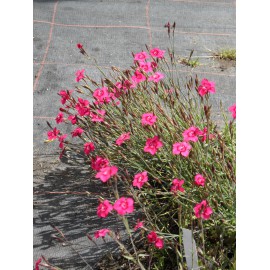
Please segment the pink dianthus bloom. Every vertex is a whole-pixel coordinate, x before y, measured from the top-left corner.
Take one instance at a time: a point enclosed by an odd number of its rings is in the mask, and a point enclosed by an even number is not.
[[[136,54],[135,53],[134,60],[140,61],[144,61],[144,60],[149,58],[149,55],[145,52],[144,51]]]
[[[151,125],[151,126],[156,122],[157,118],[157,116],[156,116],[152,113],[146,113],[142,115],[142,117],[141,121],[142,125]]]
[[[109,160],[108,160],[105,158],[98,156],[94,157],[92,157],[91,161],[91,165],[92,169],[96,171],[100,171],[101,169],[109,166]]]
[[[82,49],[83,47],[83,45],[79,43],[78,42],[77,47],[78,49]]]
[[[116,141],[116,144],[119,146],[125,142],[125,141],[130,139],[130,132],[126,133],[125,133],[120,136]]]
[[[152,67],[151,62],[139,62],[139,66],[141,70],[142,69],[144,72],[152,72],[153,71]]]
[[[71,132],[72,136],[73,137],[80,136],[84,131],[84,130],[78,127],[79,128],[77,128],[73,131]]]
[[[106,182],[113,176],[117,174],[118,170],[119,169],[115,166],[109,167],[110,166],[102,168],[101,168],[98,173],[97,173],[95,177],[100,179],[102,182]]]
[[[150,243],[156,244],[154,245],[159,249],[163,248],[164,244],[163,240],[157,236],[156,232],[153,231],[149,233],[147,237],[149,242]]]
[[[75,108],[79,114],[81,116],[85,116],[90,114],[89,101],[87,100],[83,100],[82,98],[78,98],[78,103],[76,103]]]
[[[47,132],[48,140],[53,140],[57,139],[59,132],[60,134],[60,129],[59,131],[56,127],[52,130]]]
[[[39,266],[42,261],[42,257],[38,259],[35,263],[35,270],[40,270]]]
[[[69,90],[64,91],[66,90],[62,90],[57,94],[61,96],[61,103],[63,104],[67,103],[65,102],[70,99],[70,95],[72,92],[73,91]]]
[[[108,103],[110,102],[110,98],[109,94],[108,89],[107,87],[104,87],[96,89],[93,93],[93,97],[96,99],[96,103],[99,104]]]
[[[137,85],[136,82],[132,81],[131,83],[129,80],[125,80],[123,84],[123,90],[126,91],[130,89],[134,89],[136,86]]]
[[[184,180],[183,179],[179,180],[180,179],[174,179],[172,183],[171,192],[176,193],[178,191],[183,192],[185,191],[183,187],[181,186],[184,184]]]
[[[106,111],[104,110],[97,110],[98,113],[96,114],[97,113],[92,113],[91,111],[90,115],[92,122],[102,122],[104,121],[104,117],[103,117],[106,113]]]
[[[205,127],[204,129],[199,131],[198,133],[199,135],[197,136],[202,137],[202,142],[205,142],[207,139],[207,128]],[[211,140],[215,138],[215,135],[213,134],[209,134],[209,139]]]
[[[111,231],[108,229],[102,229],[97,231],[96,231],[94,235],[95,237],[96,238],[103,237],[107,236],[105,235]]]
[[[136,231],[138,229],[143,227],[144,225],[142,220],[141,222],[138,218],[136,225],[134,227],[134,231]]]
[[[163,58],[165,53],[165,50],[161,50],[158,48],[152,48],[154,49],[150,50],[150,55],[153,57],[159,58]]]
[[[190,144],[186,142],[178,142],[174,144],[173,145],[173,153],[174,155],[178,155],[180,154],[185,157],[187,157],[188,156],[191,149],[192,148]]]
[[[213,212],[212,208],[209,206],[207,201],[205,200],[204,199],[201,203],[197,204],[194,208],[195,215],[197,218],[201,218],[206,220],[210,218],[210,216]]]
[[[191,127],[183,132],[182,134],[184,138],[184,141],[188,141],[197,142],[198,140],[198,136],[200,133],[200,132],[199,128],[198,128],[194,126]]]
[[[146,142],[146,144],[144,148],[144,152],[148,152],[153,155],[158,151],[158,149],[162,147],[163,145],[164,144],[160,141],[158,136],[154,136],[153,138],[148,138]]]
[[[64,121],[63,115],[64,114],[60,112],[55,119],[57,124],[58,124]]]
[[[233,104],[233,105],[228,108],[228,109],[231,113],[233,118],[236,119],[236,104]]]
[[[201,174],[197,174],[194,179],[194,181],[195,185],[200,186],[204,186],[205,184],[205,179]]]
[[[135,75],[131,77],[133,82],[138,83],[142,82],[146,80],[146,78],[142,73],[137,70],[136,70],[134,74]]]
[[[201,82],[200,86],[198,87],[198,91],[201,96],[203,96],[207,94],[208,93],[214,93],[216,92],[215,87],[215,82],[208,81],[207,79],[203,79]]]
[[[116,201],[113,207],[117,212],[120,215],[124,215],[128,213],[132,213],[134,210],[134,202],[132,198],[128,198],[122,197]]]
[[[107,217],[109,213],[113,210],[113,207],[108,200],[104,200],[104,201],[100,203],[97,209],[97,214],[98,216],[103,218]]]
[[[77,123],[77,119],[76,115],[70,115],[68,118],[68,120],[70,120],[72,124],[73,125]]]
[[[64,141],[68,135],[66,134],[64,134],[60,136],[59,135],[58,139],[60,143],[59,144],[59,148],[63,149],[64,147]]]
[[[164,78],[164,74],[160,73],[161,72],[157,72],[155,73],[148,78],[148,81],[153,81],[157,83]]]
[[[83,70],[78,70],[75,75],[76,75],[76,81],[78,82],[86,77],[84,75],[85,69],[81,69]]]
[[[95,146],[94,146],[93,142],[87,142],[89,143],[85,143],[84,146],[84,153],[87,155],[91,154],[89,153],[95,150]]]
[[[157,67],[158,66],[157,63],[153,61],[152,63],[151,61],[151,66],[154,71]]]
[[[144,171],[144,172],[136,174],[134,177],[133,184],[133,186],[138,187],[140,189],[144,184],[145,183],[149,180],[148,179],[147,171]]]

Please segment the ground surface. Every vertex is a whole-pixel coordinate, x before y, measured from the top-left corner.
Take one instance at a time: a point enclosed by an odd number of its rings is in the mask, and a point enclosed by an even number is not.
[[[121,1],[107,0],[65,0],[61,1],[47,0],[34,0],[34,32],[33,42],[34,48],[34,85],[33,89],[34,101],[33,115],[34,135],[34,233],[34,261],[42,254],[52,262],[64,269],[92,269],[102,253],[86,239],[85,232],[91,235],[100,227],[118,228],[116,221],[107,222],[96,218],[96,210],[97,202],[90,197],[70,195],[49,195],[44,192],[59,192],[68,190],[85,191],[97,191],[100,187],[89,183],[89,175],[87,171],[58,162],[57,145],[48,145],[43,143],[48,129],[46,121],[54,122],[60,103],[57,93],[62,89],[72,89],[75,85],[75,72],[79,69],[85,68],[87,73],[97,78],[98,74],[93,68],[78,52],[76,43],[83,43],[88,52],[96,57],[100,65],[106,67],[111,65],[127,68],[132,62],[130,51],[137,52],[145,48],[145,44],[163,49],[168,48],[167,33],[163,26],[169,21],[176,22],[176,54],[186,58],[194,48],[194,58],[199,57],[200,66],[192,70],[201,78],[207,78],[216,82],[217,93],[212,101],[217,108],[219,98],[223,101],[225,109],[235,102],[235,62],[218,61],[211,58],[213,52],[226,48],[230,49],[235,48],[235,2],[230,0],[173,0],[169,1],[155,0],[125,0]],[[80,256],[69,246],[64,246],[55,240],[51,224],[60,228],[67,236]],[[180,72],[183,77],[190,74],[191,68],[184,66],[179,66]]]

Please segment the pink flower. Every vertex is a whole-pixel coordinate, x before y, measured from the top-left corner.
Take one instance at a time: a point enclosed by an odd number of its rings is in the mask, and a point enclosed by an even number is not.
[[[157,66],[158,66],[156,62],[152,61],[154,62],[151,62],[151,66],[153,70],[157,68]]]
[[[64,142],[65,138],[69,135],[66,134],[64,134],[60,136],[59,135],[58,139],[60,143],[59,144],[59,148],[63,149],[64,147]]]
[[[61,90],[58,94],[62,97],[61,102],[63,104],[65,104],[67,100],[71,99],[70,98],[70,94],[73,92],[69,90],[64,91],[66,90]]]
[[[57,124],[58,124],[64,121],[63,117],[63,113],[60,112],[55,119]]]
[[[116,141],[116,144],[119,146],[125,142],[125,141],[130,139],[130,132],[126,133],[125,133],[120,136]]]
[[[76,81],[79,82],[80,80],[85,78],[84,74],[85,70],[83,68],[82,70],[78,70],[75,75],[76,75]]]
[[[201,174],[197,174],[194,179],[195,184],[198,186],[204,186],[205,184],[205,179]]]
[[[159,140],[158,136],[154,136],[153,138],[148,138],[146,142],[146,144],[144,148],[144,152],[148,152],[153,155],[158,151],[158,149],[162,147],[163,145],[163,143]]]
[[[233,118],[236,119],[236,104],[233,104],[233,105],[228,108],[228,109],[231,113]]]
[[[137,70],[136,70],[134,74],[134,76],[132,76],[132,81],[136,83],[138,83],[142,82],[146,80],[146,78],[142,73]]]
[[[157,83],[164,78],[164,74],[160,73],[161,72],[157,72],[155,73],[147,79],[149,80],[147,81],[153,81]]]
[[[97,100],[98,104],[108,103],[110,100],[108,89],[107,87],[104,87],[96,89],[93,93],[93,97]]]
[[[144,183],[148,181],[148,178],[147,171],[144,171],[144,172],[136,174],[134,177],[133,184],[133,186],[138,187],[140,189],[143,185]]]
[[[83,45],[79,43],[78,42],[77,47],[78,49],[82,49],[83,47]]]
[[[162,249],[164,245],[164,243],[163,239],[159,238],[157,238],[156,242],[155,240],[155,245],[158,249]]]
[[[72,136],[73,137],[80,136],[84,131],[84,130],[78,127],[79,128],[77,128],[73,131],[71,132]]]
[[[123,86],[121,82],[116,82],[115,85],[116,88],[121,89]]]
[[[198,87],[198,91],[201,96],[203,96],[208,93],[214,93],[216,92],[215,87],[215,83],[207,80],[208,79],[203,79],[201,82],[200,86]]]
[[[95,177],[100,179],[102,182],[106,182],[113,176],[117,174],[118,170],[119,169],[115,166],[109,167],[110,166],[102,168],[101,168],[98,173],[97,173]]]
[[[140,61],[144,61],[144,60],[149,58],[149,56],[146,52],[142,51],[142,52],[135,54],[134,59],[135,60]]]
[[[182,134],[184,138],[184,141],[188,141],[197,142],[198,140],[198,136],[200,131],[198,127],[193,126],[183,132]]]
[[[39,266],[42,261],[42,258],[39,258],[35,263],[35,270],[39,270],[40,269]]]
[[[178,142],[174,144],[173,145],[173,153],[174,155],[178,155],[180,154],[185,157],[187,157],[188,156],[191,149],[192,148],[190,144],[186,142]]]
[[[151,125],[151,126],[156,122],[157,118],[157,116],[156,116],[152,113],[146,113],[142,115],[142,117],[141,121],[142,125]]]
[[[153,57],[159,58],[163,58],[165,53],[165,50],[161,50],[158,48],[152,48],[154,49],[150,50],[150,55]]]
[[[105,158],[98,156],[94,157],[92,157],[91,161],[91,165],[92,169],[96,171],[100,171],[101,169],[109,166],[109,160],[108,160]]]
[[[125,80],[123,84],[123,90],[125,90],[125,91],[129,89],[132,89],[136,87],[136,82],[132,81],[131,83],[129,80]]]
[[[194,208],[195,216],[198,218],[202,218],[206,220],[210,218],[210,216],[213,212],[212,208],[209,206],[207,201],[205,200],[204,199],[201,203],[197,204]]]
[[[89,153],[95,150],[95,146],[94,146],[93,142],[87,142],[89,143],[85,143],[84,146],[84,153],[87,155],[91,154]]]
[[[95,237],[96,238],[103,237],[107,236],[105,235],[111,231],[108,229],[102,229],[97,231],[96,231],[94,235]]]
[[[120,215],[124,215],[128,213],[132,213],[134,210],[134,202],[132,198],[128,198],[122,197],[116,201],[113,207],[117,212]]]
[[[184,188],[181,186],[184,184],[184,180],[183,179],[179,180],[180,179],[174,179],[172,183],[171,192],[176,193],[177,191],[184,192]]]
[[[149,242],[150,243],[154,243],[157,248],[159,249],[163,248],[164,244],[163,240],[157,236],[156,232],[153,231],[149,233],[147,237]]]
[[[104,121],[104,117],[103,117],[106,113],[106,111],[104,110],[97,110],[98,114],[92,113],[90,113],[91,120],[94,122],[102,122]]]
[[[60,129],[59,131],[56,127],[52,130],[47,132],[48,140],[53,140],[57,139],[58,135],[60,131]]]
[[[89,101],[87,100],[83,100],[82,98],[78,98],[78,104],[77,102],[75,108],[81,117],[82,116],[88,115],[90,114]]]
[[[152,72],[153,71],[152,67],[151,62],[139,62],[139,67],[145,72]]]
[[[136,231],[138,229],[143,227],[144,225],[142,220],[141,222],[138,218],[136,225],[134,227],[134,231]]]
[[[73,125],[77,123],[77,119],[76,115],[70,115],[68,118],[68,120],[70,120],[72,124]]]
[[[202,138],[202,142],[206,141],[207,137],[207,128],[205,127],[202,131],[201,129],[198,133],[200,138],[201,136]],[[215,135],[211,134],[209,134],[209,139],[211,140],[215,138]]]
[[[108,200],[104,200],[104,201],[100,203],[97,209],[97,214],[98,216],[103,218],[107,217],[109,213],[113,210],[113,207]]]

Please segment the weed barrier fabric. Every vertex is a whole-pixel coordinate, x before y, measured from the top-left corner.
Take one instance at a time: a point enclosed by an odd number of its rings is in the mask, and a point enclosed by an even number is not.
[[[187,57],[193,48],[195,56],[203,56],[199,61],[203,64],[193,71],[189,67],[181,66],[178,72],[182,74],[183,78],[197,71],[200,79],[205,77],[216,82],[218,97],[223,100],[225,108],[235,102],[235,67],[229,64],[221,68],[219,63],[205,57],[210,55],[209,50],[216,51],[223,48],[235,48],[235,6],[233,1],[216,0],[214,4],[209,1],[171,1],[127,0],[123,1],[105,0],[78,0],[74,1],[68,0],[59,1],[51,0],[33,0],[33,51],[34,89],[33,96],[34,102],[33,113],[34,134],[33,138],[34,156],[34,196],[33,225],[34,247],[33,262],[42,255],[57,266],[67,269],[91,269],[83,260],[93,267],[104,254],[93,245],[86,237],[86,233],[93,235],[95,231],[101,227],[121,228],[121,224],[114,220],[107,220],[97,223],[95,204],[86,197],[71,195],[37,195],[38,192],[68,190],[72,188],[78,190],[96,188],[88,183],[89,174],[69,164],[59,163],[55,145],[43,143],[47,130],[46,121],[53,123],[58,111],[60,97],[56,94],[62,89],[75,89],[75,72],[79,69],[85,69],[87,74],[100,81],[100,74],[94,69],[92,64],[81,55],[76,47],[76,43],[82,43],[88,52],[96,58],[101,66],[106,67],[113,65],[128,68],[132,63],[131,51],[136,52],[145,49],[145,44],[166,49],[169,45],[164,23],[176,21],[176,51],[179,55]],[[74,245],[80,256],[69,246],[57,241],[55,233],[50,224],[58,225]],[[100,242],[102,248],[110,246],[112,251],[114,247],[112,242],[106,243]]]

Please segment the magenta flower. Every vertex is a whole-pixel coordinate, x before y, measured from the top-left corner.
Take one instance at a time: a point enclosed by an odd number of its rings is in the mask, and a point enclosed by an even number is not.
[[[58,139],[60,143],[59,144],[59,148],[63,149],[64,147],[64,141],[68,135],[66,134],[64,134],[60,136],[59,135]]]
[[[158,237],[155,242],[155,246],[159,249],[162,249],[164,245],[164,243],[163,239],[162,239]]]
[[[39,258],[35,263],[35,270],[40,270],[39,266],[42,261],[42,258]]]
[[[164,74],[160,73],[161,72],[157,72],[155,73],[147,79],[149,80],[147,81],[153,81],[157,83],[164,78]]]
[[[103,237],[107,236],[105,235],[111,231],[108,229],[102,229],[97,231],[96,231],[94,235],[95,238]]]
[[[174,155],[178,155],[180,154],[185,157],[187,157],[188,156],[191,149],[192,148],[190,144],[186,142],[178,142],[174,144],[173,145],[173,153]]]
[[[78,82],[86,77],[84,75],[85,70],[83,68],[82,70],[78,70],[75,75],[76,75],[76,81]]]
[[[194,126],[191,127],[183,132],[182,134],[184,138],[184,141],[188,141],[197,142],[198,140],[198,136],[200,133],[200,132],[199,128],[198,128]]]
[[[60,112],[55,119],[57,124],[58,124],[64,121],[63,115],[64,114]]]
[[[98,173],[97,173],[95,177],[100,179],[102,182],[106,182],[113,176],[117,174],[118,170],[119,169],[115,166],[109,167],[110,166],[102,168],[101,168]]]
[[[52,130],[47,132],[48,140],[53,140],[57,139],[59,132],[60,134],[60,129],[59,131],[56,127]]]
[[[146,113],[142,115],[142,117],[141,121],[142,125],[151,125],[151,126],[156,122],[157,118],[157,116],[156,116],[152,113]]]
[[[146,144],[144,148],[144,152],[148,152],[153,155],[158,151],[158,149],[162,147],[163,145],[164,144],[160,141],[158,136],[154,136],[153,138],[148,138],[146,142]]]
[[[201,174],[197,174],[194,179],[195,185],[200,186],[204,186],[205,184],[205,179]]]
[[[144,171],[144,172],[136,174],[134,177],[133,184],[134,187],[138,187],[140,189],[144,184],[145,183],[149,180],[148,179],[147,171]]]
[[[79,43],[78,42],[77,47],[78,49],[82,49],[83,47],[83,45]]]
[[[72,137],[76,137],[81,135],[84,131],[84,130],[78,127],[79,128],[77,128],[73,131],[71,132],[72,136]]]
[[[104,110],[97,110],[98,113],[96,114],[97,113],[92,113],[91,111],[90,115],[91,119],[93,122],[103,122],[104,120],[104,116],[106,113],[106,111]]]
[[[151,62],[151,66],[153,70],[157,68],[157,66],[158,66],[156,62],[152,61],[154,62]]]
[[[105,158],[98,156],[94,157],[92,157],[91,161],[91,165],[92,169],[96,171],[100,171],[101,169],[109,166],[109,160],[108,160]]]
[[[184,184],[184,180],[183,179],[179,180],[180,179],[174,179],[172,183],[171,192],[176,193],[178,191],[183,192],[185,191],[183,187],[181,186]]]
[[[231,113],[233,118],[236,119],[236,104],[233,104],[233,105],[228,108],[228,109]]]
[[[204,199],[201,203],[197,204],[194,208],[195,215],[197,218],[201,218],[206,220],[210,218],[210,216],[213,212],[212,208],[209,206],[207,201],[205,200]]]
[[[151,72],[153,71],[152,67],[151,62],[139,62],[139,66],[141,70],[142,69],[144,72],[148,73],[146,72]]]
[[[109,213],[113,210],[113,207],[108,200],[104,200],[104,201],[100,203],[97,209],[97,214],[98,216],[103,218],[107,217]]]
[[[78,98],[78,103],[76,103],[75,108],[81,117],[82,116],[88,115],[90,114],[89,101],[87,100],[83,100],[82,98]]]
[[[96,100],[97,104],[109,103],[110,102],[110,98],[109,94],[108,89],[107,87],[97,88],[93,93],[93,96]]]
[[[131,83],[129,80],[125,80],[123,83],[123,90],[125,90],[125,91],[130,89],[134,89],[136,86],[137,85],[136,82],[132,81]]]
[[[70,99],[70,96],[73,91],[72,90],[68,90],[64,91],[66,90],[62,90],[58,93],[61,97],[61,103],[63,104],[67,103],[65,102]]]
[[[204,129],[199,131],[198,133],[199,137],[202,137],[202,142],[206,141],[207,137],[207,128],[205,127]],[[209,134],[209,139],[211,140],[215,138],[215,135],[213,134]]]
[[[132,81],[136,83],[138,83],[142,82],[146,80],[146,78],[142,73],[137,70],[136,70],[134,74],[135,75],[131,77]]]
[[[76,115],[70,115],[68,118],[68,120],[70,120],[72,124],[73,125],[77,123],[77,119]]]
[[[125,142],[125,141],[130,139],[130,132],[126,133],[125,133],[120,136],[116,141],[116,144],[119,146]]]
[[[89,143],[85,143],[84,146],[84,153],[87,155],[91,154],[89,153],[95,150],[95,146],[94,146],[93,142],[87,142]]]
[[[159,58],[163,58],[165,53],[165,50],[161,50],[158,48],[152,48],[154,49],[150,50],[150,55],[153,57]]]
[[[216,92],[215,87],[215,83],[207,80],[208,79],[203,79],[201,82],[200,86],[198,87],[198,91],[201,96],[203,96],[207,94],[208,93],[214,93]]]
[[[164,244],[163,240],[157,236],[156,232],[153,231],[149,233],[147,237],[149,242],[150,243],[156,244],[154,245],[159,249],[163,248]]]
[[[149,58],[149,56],[146,52],[142,51],[142,52],[135,54],[134,59],[135,60],[140,61],[144,61],[144,60]]]
[[[124,215],[128,213],[132,213],[134,210],[134,202],[132,198],[128,198],[122,197],[116,201],[113,207],[117,212],[120,215]]]
[[[145,225],[143,223],[145,222],[141,221],[138,219],[136,225],[134,227],[134,231],[136,231],[138,229],[143,227]]]

